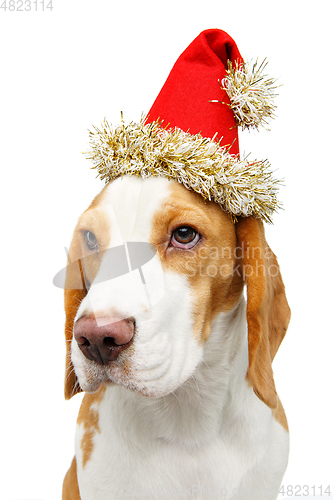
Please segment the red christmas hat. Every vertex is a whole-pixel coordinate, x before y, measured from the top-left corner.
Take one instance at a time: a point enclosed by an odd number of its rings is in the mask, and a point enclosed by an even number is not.
[[[184,131],[194,135],[200,133],[203,137],[216,138],[222,146],[231,146],[230,153],[239,154],[238,133],[236,120],[230,105],[230,100],[225,90],[218,84],[227,76],[228,60],[239,67],[244,62],[235,42],[226,32],[216,29],[210,29],[202,32],[187,48],[180,56],[174,65],[166,81],[149,112],[147,122],[163,120],[163,125],[171,128],[178,127]]]
[[[113,129],[105,119],[100,129],[96,127],[94,132],[90,132],[91,151],[87,152],[88,158],[92,160],[100,178],[108,182],[122,175],[159,176],[177,180],[189,189],[218,204],[235,219],[239,216],[254,216],[270,222],[272,214],[280,206],[276,196],[280,182],[273,178],[266,161],[250,161],[246,158],[240,160],[237,126],[244,128],[256,128],[267,123],[267,119],[272,117],[275,106],[271,103],[275,82],[261,73],[266,65],[254,63],[252,67],[244,62],[233,39],[225,32],[216,29],[203,31],[179,57],[146,118],[137,123],[122,124]]]

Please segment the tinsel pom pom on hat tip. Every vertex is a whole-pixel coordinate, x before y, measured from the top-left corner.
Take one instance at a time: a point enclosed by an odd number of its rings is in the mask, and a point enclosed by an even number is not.
[[[226,76],[219,82],[220,88],[226,92],[230,101],[228,105],[232,110],[236,120],[237,126],[243,130],[248,129],[254,129],[258,130],[260,126],[264,127],[267,131],[268,120],[275,118],[275,114],[276,106],[273,101],[276,96],[275,89],[281,85],[276,85],[276,80],[263,73],[268,63],[265,58],[259,65],[258,58],[253,64],[252,60],[247,62],[228,61],[228,66],[226,70]],[[213,100],[210,102],[219,102],[224,104],[223,101]]]

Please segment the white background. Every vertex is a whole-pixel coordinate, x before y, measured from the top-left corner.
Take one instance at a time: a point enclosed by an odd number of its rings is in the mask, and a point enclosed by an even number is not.
[[[119,123],[121,110],[127,120],[138,120],[143,112],[148,111],[177,57],[203,29],[218,27],[225,30],[235,39],[244,58],[269,58],[268,73],[279,78],[278,117],[267,132],[241,134],[241,150],[259,159],[268,158],[279,177],[286,179],[280,195],[286,209],[275,216],[273,226],[267,227],[267,239],[279,259],[293,315],[290,328],[274,363],[276,385],[288,417],[291,436],[290,462],[283,483],[287,485],[331,486],[333,495],[332,424],[332,251],[332,47],[330,2],[298,0],[273,2],[254,0],[159,1],[53,0],[53,10],[21,12],[0,9],[0,38],[1,244],[1,421],[1,461],[0,500],[60,499],[63,478],[74,453],[73,441],[76,416],[81,398],[77,396],[67,403],[63,398],[63,385],[65,350],[63,329],[64,319],[62,291],[51,284],[54,274],[67,264],[64,247],[68,247],[77,218],[103,186],[81,152],[87,148],[88,130],[106,117],[113,124]]]

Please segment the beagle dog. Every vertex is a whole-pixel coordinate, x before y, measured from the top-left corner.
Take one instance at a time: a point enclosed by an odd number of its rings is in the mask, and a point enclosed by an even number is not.
[[[290,313],[276,257],[266,243],[263,223],[254,217],[240,218],[236,222],[214,202],[209,202],[175,181],[160,177],[143,178],[126,175],[107,184],[79,219],[69,251],[65,295],[67,357],[66,362],[65,395],[67,399],[81,391],[85,393],[77,421],[74,458],[63,484],[63,500],[119,500],[133,497],[137,499],[227,499],[276,500],[287,463],[289,445],[287,421],[273,381],[272,362],[287,329]],[[123,272],[108,274],[108,267],[121,267],[120,248],[129,248],[130,243],[144,244],[153,250],[149,262]]]

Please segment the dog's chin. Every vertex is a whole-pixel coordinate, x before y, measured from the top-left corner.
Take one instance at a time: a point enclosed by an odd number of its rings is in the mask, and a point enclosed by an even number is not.
[[[96,392],[100,388],[101,384],[113,384],[113,382],[106,377],[105,378],[105,374],[93,374],[92,375],[90,371],[80,376],[77,374],[78,381],[81,388],[85,393],[92,393]]]
[[[128,371],[123,368],[118,366],[114,363],[112,363],[106,367],[100,367],[96,365],[93,370],[91,365],[80,375],[77,374],[81,389],[86,393],[94,393],[100,388],[101,384],[105,384],[106,386],[113,385],[121,386],[130,391],[149,398],[160,398],[168,395],[178,388],[178,384],[173,385],[165,384],[165,387],[162,383],[157,385],[153,382],[145,381],[144,383],[132,377]]]

